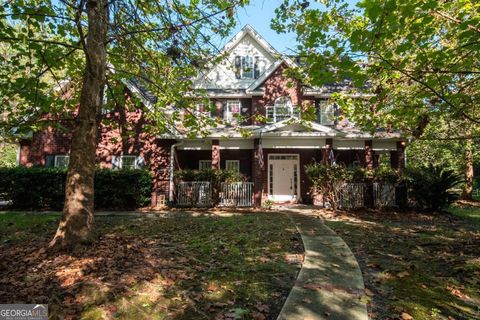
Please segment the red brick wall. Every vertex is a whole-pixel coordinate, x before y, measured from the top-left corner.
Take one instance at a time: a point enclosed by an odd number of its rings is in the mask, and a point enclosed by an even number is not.
[[[149,134],[145,127],[148,123],[142,108],[135,108],[126,92],[127,107],[118,109],[102,117],[105,121],[99,121],[98,132],[97,161],[102,168],[111,168],[112,155],[129,154],[143,156],[146,165],[154,175],[154,190],[162,194],[168,194],[170,151],[171,146],[176,140],[157,139],[155,135]],[[45,166],[45,155],[69,154],[70,149],[71,135],[58,129],[48,128],[48,129],[34,133],[31,140],[21,140],[20,164],[29,167],[35,165]]]

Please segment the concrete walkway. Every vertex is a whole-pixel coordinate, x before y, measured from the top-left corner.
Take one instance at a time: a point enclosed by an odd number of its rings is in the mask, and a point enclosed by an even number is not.
[[[278,207],[280,211],[288,213],[301,234],[305,249],[305,260],[296,282],[289,295],[277,320],[304,320],[323,319],[368,320],[363,278],[358,263],[346,243],[333,231],[329,228],[318,218],[312,215],[312,210],[307,208],[292,208]]]

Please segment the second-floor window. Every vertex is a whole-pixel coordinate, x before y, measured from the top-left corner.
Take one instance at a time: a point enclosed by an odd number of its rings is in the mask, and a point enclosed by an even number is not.
[[[209,117],[210,115],[210,110],[209,106],[204,103],[197,103],[195,106],[195,113],[199,115],[201,115],[205,117]]]
[[[329,101],[320,101],[319,104],[319,123],[323,125],[334,125],[335,123],[335,109],[336,109],[335,105],[336,104]]]
[[[235,122],[238,116],[240,116],[241,112],[241,104],[239,100],[228,100],[226,104],[224,117],[225,121],[230,122]]]
[[[280,97],[276,99],[276,100],[273,106],[266,106],[266,113],[267,123],[273,123],[277,122],[294,117],[299,117],[300,115],[298,107],[293,105],[291,101],[288,97]]]
[[[258,56],[244,55],[246,56],[235,56],[235,77],[238,79],[257,79],[265,67],[265,62]]]

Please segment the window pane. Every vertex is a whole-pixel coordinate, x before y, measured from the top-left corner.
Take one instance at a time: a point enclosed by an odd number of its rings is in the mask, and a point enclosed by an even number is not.
[[[333,104],[326,101],[322,101],[324,102],[320,102],[320,124],[325,125],[333,125],[335,119],[334,108]]]
[[[267,106],[266,109],[266,113],[267,123],[273,123],[274,121],[274,107],[272,106]]]
[[[289,119],[292,115],[292,105],[290,99],[287,97],[280,97],[275,101],[274,112],[274,121],[277,122],[287,119]]]
[[[234,122],[236,119],[236,115],[240,115],[241,113],[241,106],[240,101],[228,101],[227,104],[225,115],[225,120],[228,122]]]
[[[252,79],[253,77],[253,57],[251,56],[246,56],[242,57],[242,78],[247,79]]]
[[[199,160],[199,168],[200,170],[211,169],[211,160]]]
[[[69,161],[69,156],[60,155],[56,155],[58,156],[55,156],[55,167],[64,168],[68,167]]]
[[[122,156],[121,168],[124,169],[135,169],[136,165],[135,167],[136,160],[136,156]]]
[[[229,171],[239,172],[240,170],[239,166],[240,166],[239,160],[226,160],[226,170]]]

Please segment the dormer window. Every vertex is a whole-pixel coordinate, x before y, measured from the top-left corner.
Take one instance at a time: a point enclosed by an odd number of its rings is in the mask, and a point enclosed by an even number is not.
[[[292,105],[290,98],[283,96],[285,97],[280,97],[275,100],[274,106],[266,106],[266,113],[267,123],[273,123],[277,122],[294,117],[299,117],[299,110],[297,106]]]
[[[261,57],[257,56],[252,56],[248,55],[242,56],[237,55],[235,58],[235,75],[237,79],[256,79],[259,77],[262,70],[264,71],[265,63]]]

